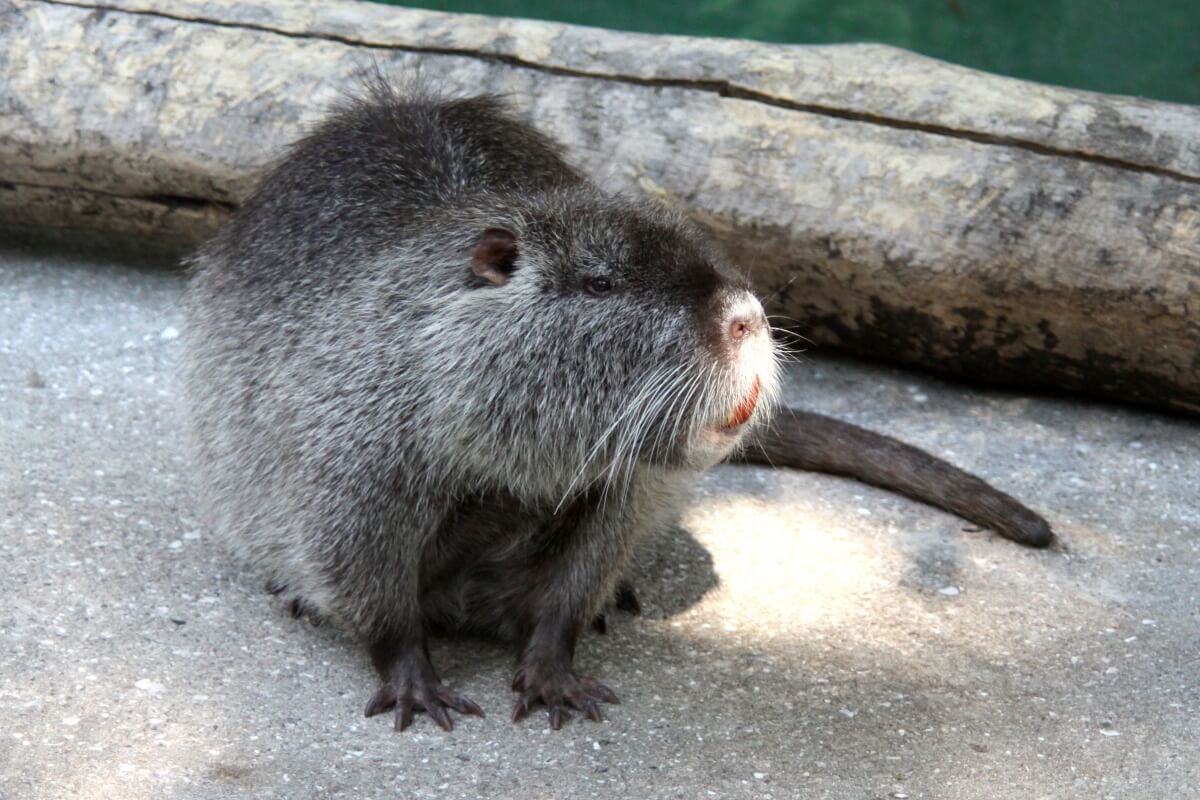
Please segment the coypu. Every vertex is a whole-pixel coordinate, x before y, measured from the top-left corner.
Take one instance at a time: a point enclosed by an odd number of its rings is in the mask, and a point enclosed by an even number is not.
[[[614,595],[629,609],[638,602],[622,576],[637,538],[670,522],[695,475],[727,456],[851,475],[938,505],[1026,544],[1045,545],[1052,535],[1044,520],[983,482],[904,444],[827,417],[780,408],[775,341],[748,281],[687,217],[652,203],[604,194],[566,161],[559,145],[511,115],[495,97],[448,99],[424,92],[400,93],[380,80],[367,95],[345,102],[281,161],[221,231],[194,256],[185,303],[187,323],[184,378],[202,490],[214,526],[300,610],[335,619],[364,641],[383,684],[367,704],[367,715],[395,708],[395,729],[404,730],[421,710],[449,731],[450,713],[483,714],[479,706],[440,683],[428,656],[427,634],[447,630],[500,637],[520,644],[514,720],[543,703],[556,729],[571,709],[598,720],[600,703],[617,701],[613,691],[571,668],[577,636]]]

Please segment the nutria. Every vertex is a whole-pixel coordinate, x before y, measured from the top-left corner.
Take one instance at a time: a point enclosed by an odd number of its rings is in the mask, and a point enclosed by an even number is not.
[[[606,601],[618,595],[627,608],[638,602],[621,579],[637,538],[670,522],[695,475],[728,456],[848,474],[943,507],[1026,544],[1045,545],[1052,535],[1044,520],[983,482],[904,444],[825,417],[776,407],[779,393],[776,346],[748,281],[686,216],[652,203],[603,193],[567,162],[559,145],[515,117],[494,96],[451,100],[425,91],[401,93],[380,82],[362,97],[347,101],[290,151],[222,230],[194,256],[186,299],[185,385],[202,492],[213,526],[297,608],[337,621],[364,641],[383,682],[365,709],[368,716],[395,707],[395,727],[402,731],[421,710],[448,731],[450,713],[483,714],[475,703],[439,683],[425,641],[432,630],[496,636],[519,644],[514,720],[543,703],[556,729],[570,708],[598,720],[600,702],[617,702],[613,691],[571,668],[577,637]]]

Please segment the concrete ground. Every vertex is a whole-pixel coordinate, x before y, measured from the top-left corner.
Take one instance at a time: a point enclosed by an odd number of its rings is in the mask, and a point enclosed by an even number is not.
[[[517,726],[509,723],[511,653],[474,642],[438,642],[434,655],[445,678],[485,707],[487,719],[464,719],[447,735],[422,718],[406,735],[393,734],[390,718],[361,716],[376,682],[362,653],[343,634],[293,619],[199,527],[184,458],[172,368],[178,353],[180,275],[165,252],[89,237],[62,237],[7,230],[0,252],[0,792],[3,798],[624,798],[1175,798],[1200,796],[1200,424],[1107,405],[976,390],[895,369],[814,355],[790,370],[792,401],[896,434],[977,471],[1048,515],[1062,539],[1059,550],[1031,551],[896,496],[832,477],[743,467],[720,467],[704,480],[679,529],[655,539],[642,554],[638,583],[646,616],[613,615],[608,636],[589,635],[580,645],[579,665],[615,688],[624,700],[599,724],[576,720],[552,733],[541,714]]]

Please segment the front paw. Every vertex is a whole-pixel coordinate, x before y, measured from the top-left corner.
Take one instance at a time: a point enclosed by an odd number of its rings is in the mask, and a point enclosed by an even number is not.
[[[372,697],[366,706],[365,715],[369,717],[395,708],[394,729],[400,733],[411,725],[416,711],[424,711],[446,732],[452,731],[453,723],[448,710],[453,710],[461,714],[483,717],[484,713],[476,703],[441,684],[429,663],[420,664],[423,659],[398,660],[389,671],[389,678]]]
[[[620,701],[612,690],[591,678],[577,675],[567,666],[547,667],[528,663],[517,670],[512,683],[512,689],[520,694],[512,715],[513,723],[525,718],[533,707],[539,704],[546,706],[550,725],[555,730],[560,729],[564,720],[569,718],[568,708],[582,712],[586,718],[598,722],[603,719],[599,706],[601,702],[616,704]]]

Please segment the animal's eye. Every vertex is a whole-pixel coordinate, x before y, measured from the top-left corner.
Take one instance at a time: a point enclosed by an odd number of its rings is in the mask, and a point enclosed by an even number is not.
[[[585,288],[588,293],[596,296],[600,296],[611,292],[613,288],[612,282],[609,278],[601,276],[595,276],[587,279],[585,283]]]

